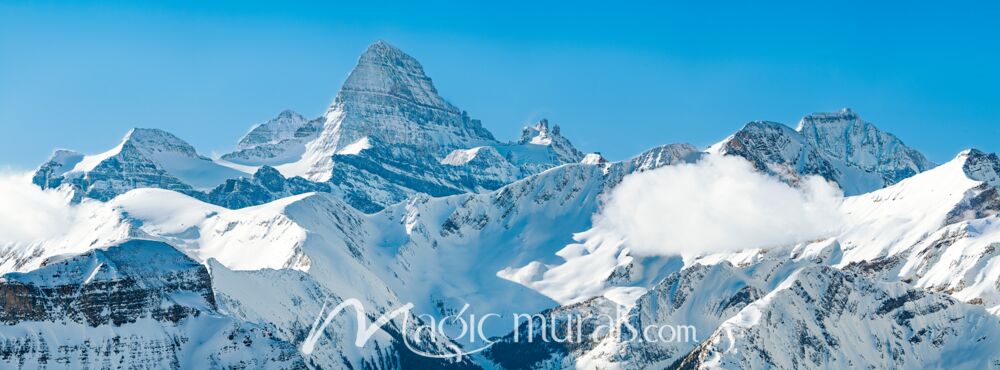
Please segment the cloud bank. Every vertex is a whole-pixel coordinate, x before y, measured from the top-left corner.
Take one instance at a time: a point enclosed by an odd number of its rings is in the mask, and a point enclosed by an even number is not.
[[[68,194],[55,191],[45,191],[31,183],[31,174],[9,170],[0,170],[0,244],[13,243],[29,243],[64,233],[73,225],[73,215],[72,208],[69,204]]]
[[[755,171],[750,163],[739,157],[711,155],[694,164],[677,165],[628,176],[609,195],[603,211],[595,218],[595,227],[622,234],[634,255],[685,255],[739,250],[749,248],[788,245],[830,236],[840,230],[843,220],[838,208],[843,196],[837,187],[818,177],[805,178],[798,189]]]

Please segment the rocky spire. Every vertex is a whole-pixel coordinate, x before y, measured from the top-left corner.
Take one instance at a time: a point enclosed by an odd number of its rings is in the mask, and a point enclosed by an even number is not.
[[[561,135],[561,131],[559,125],[550,125],[548,120],[543,118],[534,125],[523,128],[521,137],[518,141],[518,144],[523,145],[529,144],[550,146],[553,151],[561,163],[571,163],[580,161],[585,155],[575,148],[570,141]]]

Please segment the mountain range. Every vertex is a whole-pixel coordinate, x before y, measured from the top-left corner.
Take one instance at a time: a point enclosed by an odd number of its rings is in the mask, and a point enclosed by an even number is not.
[[[477,120],[442,98],[417,60],[382,40],[365,50],[325,114],[311,119],[289,110],[251,128],[230,153],[210,159],[176,136],[160,129],[132,128],[116,147],[96,155],[59,149],[35,171],[30,181],[44,191],[63,194],[75,222],[59,234],[31,240],[0,240],[0,363],[3,367],[140,368],[482,369],[809,368],[1000,368],[1000,217],[1000,157],[970,148],[940,166],[849,109],[805,115],[795,128],[776,122],[753,121],[708,149],[681,143],[658,146],[621,162],[576,149],[559,126],[543,120],[524,128],[516,140],[500,141]],[[635,252],[633,242],[595,222],[619,184],[638,174],[695,165],[715,156],[738,158],[766,177],[797,189],[816,176],[838,187],[845,196],[836,206],[844,224],[831,236],[780,245],[748,245],[737,251],[652,255]],[[580,331],[592,334],[604,318],[611,334],[571,343],[517,340],[538,335],[532,323],[511,327],[508,319],[522,313],[561,323],[583,320]],[[361,301],[369,321],[410,303],[413,310],[385,321],[365,346],[356,347],[353,314],[336,315],[318,335],[314,328],[325,309],[350,300]],[[502,317],[477,328],[493,341],[483,350],[456,357],[422,355],[474,351],[478,345],[416,329],[407,322],[439,321],[450,330],[468,331],[448,316]],[[628,338],[629,327],[690,325],[696,340],[666,342]],[[314,351],[302,350],[314,333],[318,337]],[[672,190],[668,187],[644,189],[651,194]]]

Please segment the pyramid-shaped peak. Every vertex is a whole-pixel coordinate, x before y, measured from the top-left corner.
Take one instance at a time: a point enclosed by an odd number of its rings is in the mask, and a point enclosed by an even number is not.
[[[164,130],[152,128],[133,128],[124,137],[121,145],[134,147],[143,151],[156,152],[173,152],[192,157],[198,157],[195,148],[185,141],[174,135]]]
[[[379,40],[369,46],[361,55],[356,66],[352,71],[345,82],[336,102],[342,104],[357,100],[383,96],[395,98],[425,106],[444,110],[457,114],[461,113],[458,109],[440,97],[430,78],[426,74],[421,64],[411,56],[384,41]]]
[[[143,142],[154,141],[176,141],[183,142],[183,140],[168,132],[160,129],[152,128],[132,128],[126,133],[125,140],[128,141],[139,141]]]
[[[362,54],[359,59],[359,63],[374,63],[405,66],[421,68],[420,64],[411,56],[407,54],[400,49],[382,40],[379,40],[369,46]]]
[[[379,39],[369,45],[364,54],[383,55],[390,53],[398,53],[403,55],[407,55],[400,50],[400,49],[381,39]]]

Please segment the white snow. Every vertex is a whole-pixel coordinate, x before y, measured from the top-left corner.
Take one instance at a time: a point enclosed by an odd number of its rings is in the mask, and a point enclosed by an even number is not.
[[[457,166],[465,165],[474,159],[477,155],[484,147],[477,147],[469,149],[455,149],[439,162],[443,164]]]
[[[371,148],[371,145],[367,136],[361,138],[354,142],[349,144],[338,150],[337,150],[336,154],[341,155],[355,155],[360,154],[363,150]]]
[[[841,207],[848,228],[838,237],[845,251],[844,264],[900,253],[909,249],[933,232],[942,227],[947,215],[964,197],[965,192],[981,183],[967,177],[963,170],[966,155],[959,155],[954,160],[902,181],[898,184],[866,194],[846,198]]]
[[[120,153],[123,147],[131,135],[133,130],[132,128],[116,146],[102,153],[94,155],[87,155],[70,170],[66,173],[82,173],[91,171],[102,162]]]

